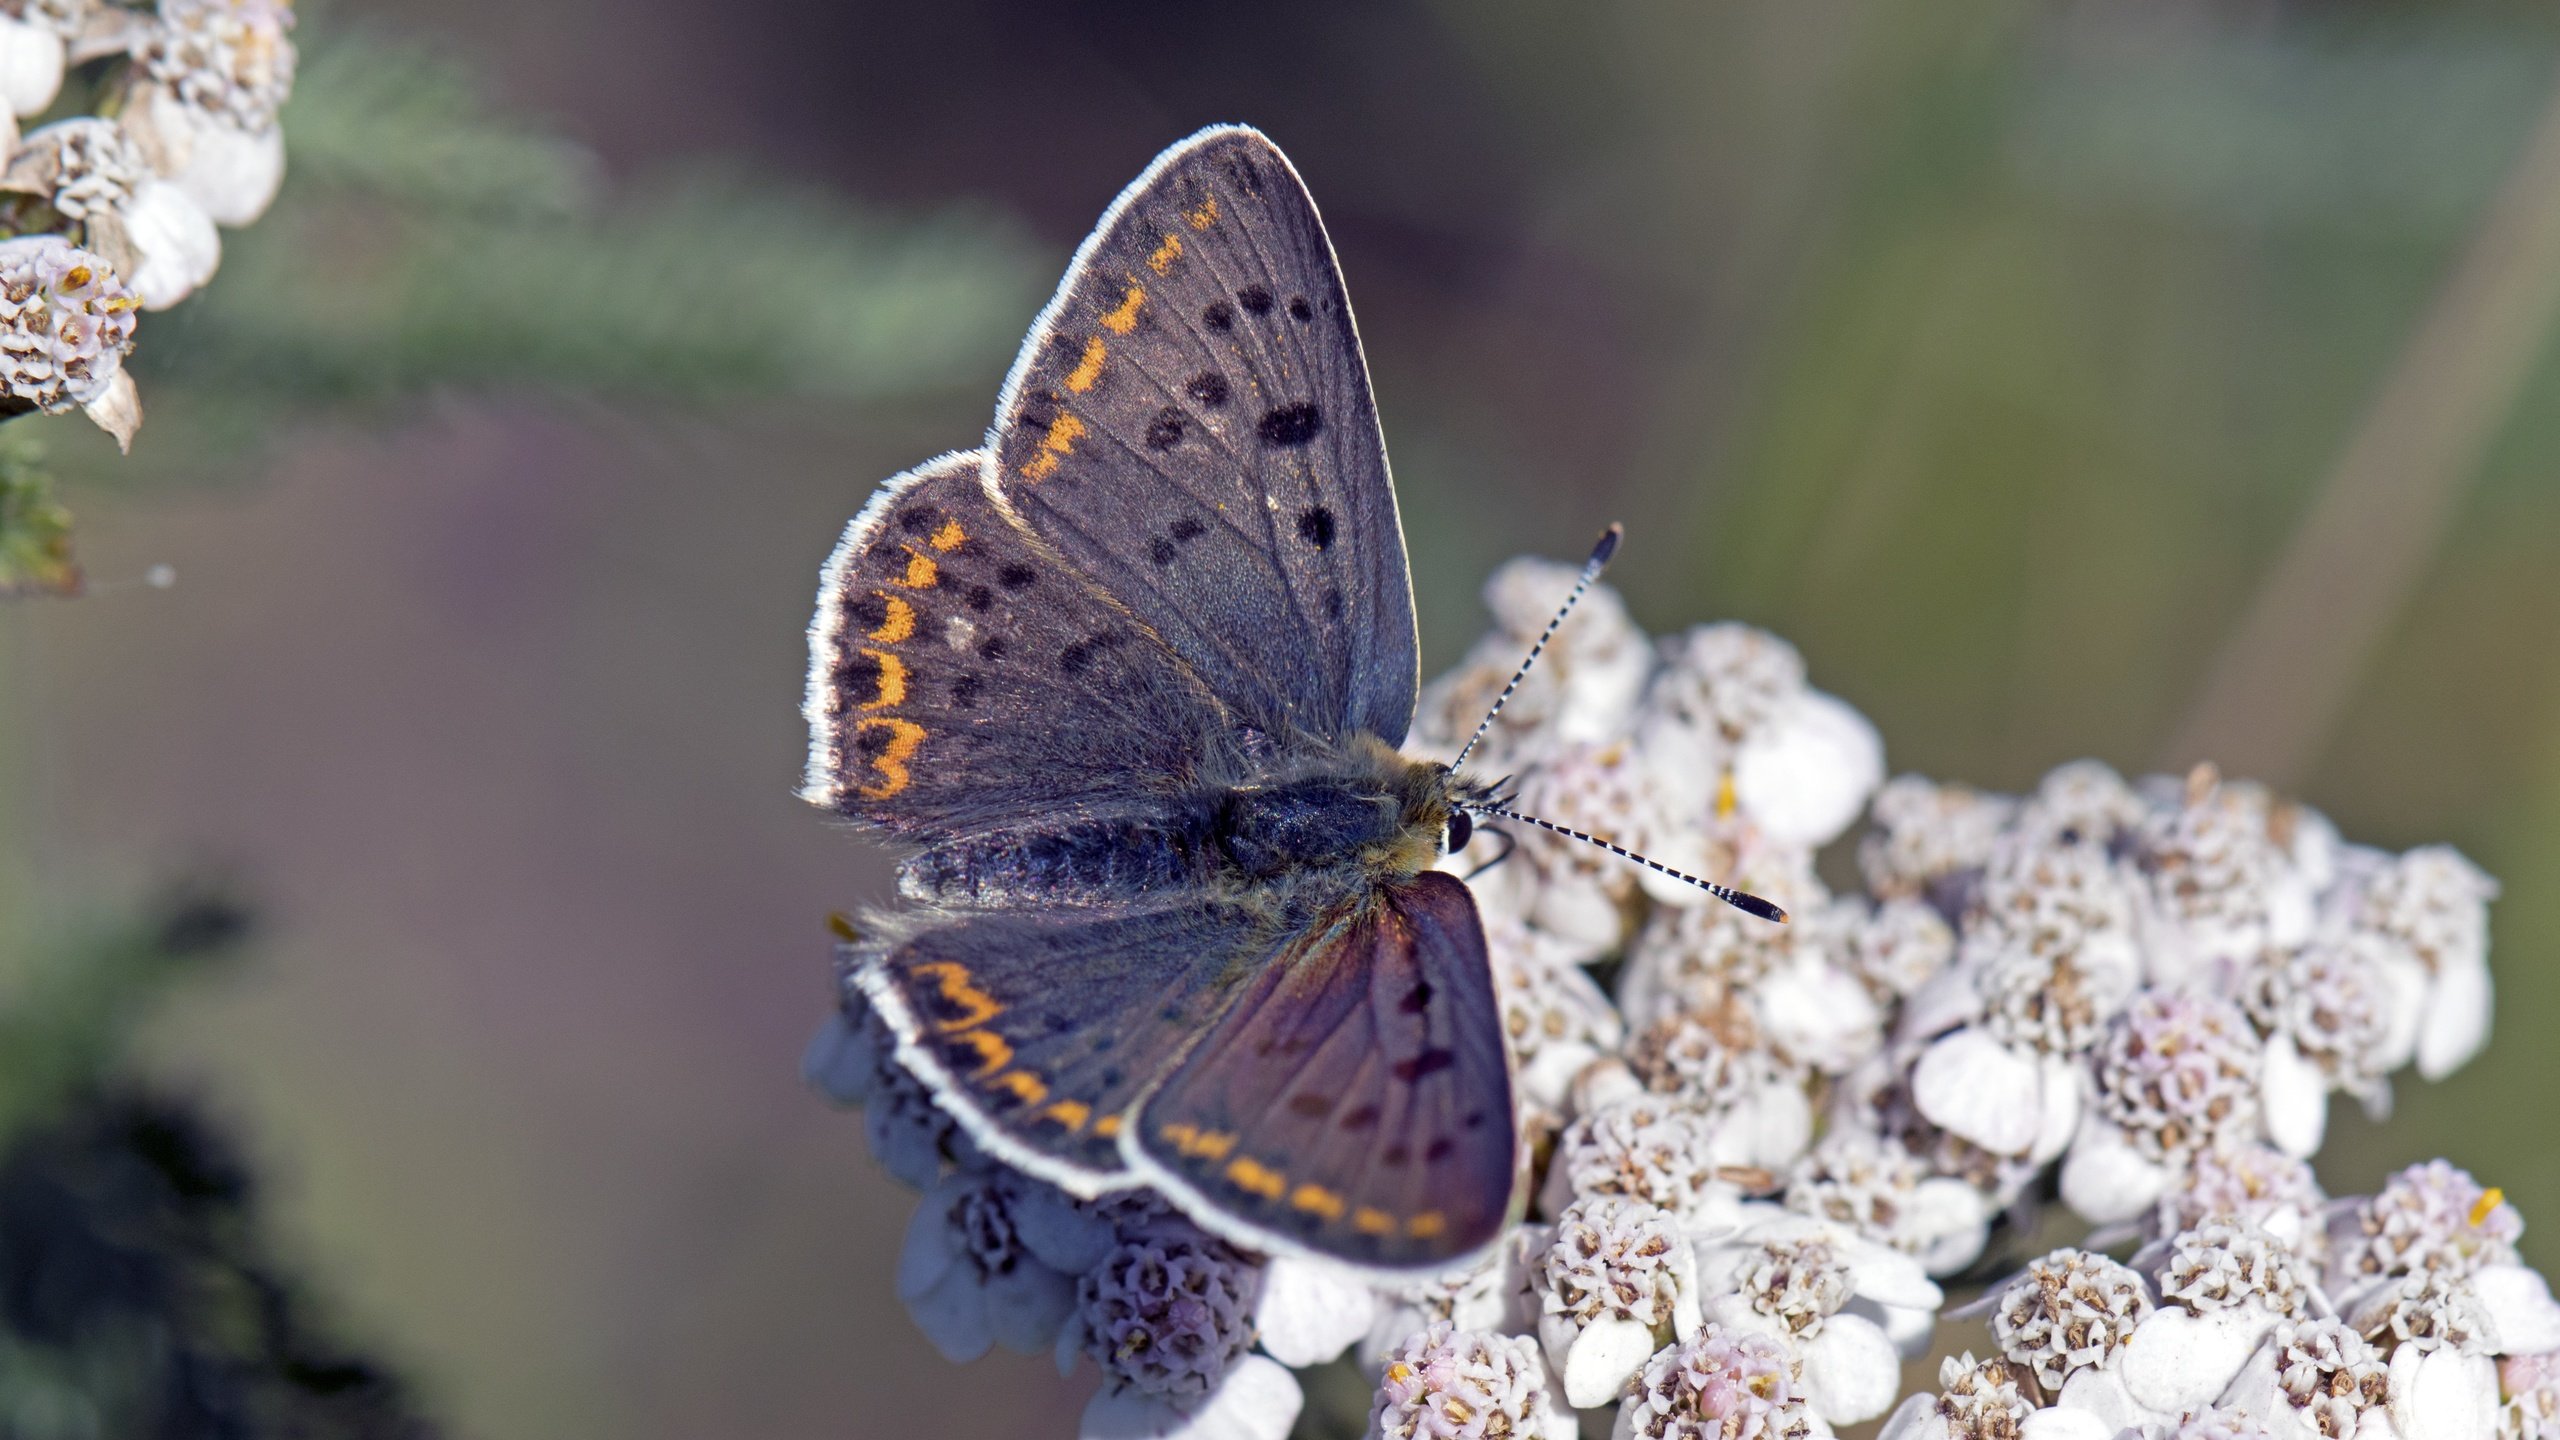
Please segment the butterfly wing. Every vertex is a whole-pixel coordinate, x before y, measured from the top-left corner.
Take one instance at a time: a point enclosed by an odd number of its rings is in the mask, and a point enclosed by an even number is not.
[[[1027,817],[1148,807],[1192,788],[1189,779],[1234,723],[1161,643],[999,511],[983,489],[978,451],[944,456],[885,484],[850,526],[825,568],[810,637],[811,661],[804,710],[812,735],[803,795],[810,802],[928,843]]]
[[[1251,725],[1336,738],[1361,731],[1401,744],[1418,689],[1414,616],[1403,539],[1364,361],[1334,254],[1310,196],[1286,158],[1258,131],[1222,126],[1169,148],[1108,210],[1025,343],[1006,385],[989,442],[988,486],[1024,525],[1130,609]]]
[[[1508,1216],[1517,1160],[1509,1065],[1480,922],[1466,887],[1450,875],[1428,872],[1376,891],[1369,903],[1285,948],[1141,1107],[1124,1144],[1134,1168],[1207,1224],[1256,1249],[1308,1252],[1370,1268],[1439,1268],[1492,1244]]]
[[[1230,1005],[1272,947],[1269,927],[1237,906],[1196,901],[1157,909],[1100,915],[1070,911],[1008,911],[982,915],[933,929],[887,949],[857,970],[857,982],[899,1039],[899,1055],[982,1147],[1004,1161],[1085,1196],[1132,1181],[1117,1141],[1130,1107]]]

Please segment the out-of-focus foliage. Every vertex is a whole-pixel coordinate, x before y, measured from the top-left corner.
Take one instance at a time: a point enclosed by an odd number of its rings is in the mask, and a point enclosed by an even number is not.
[[[0,1003],[0,1432],[18,1440],[88,1440],[92,1437],[338,1436],[366,1440],[424,1436],[397,1382],[375,1364],[325,1338],[269,1246],[250,1173],[225,1136],[192,1103],[138,1083],[125,1072],[125,1036],[164,989],[235,946],[245,923],[240,910],[217,894],[187,891],[165,901],[145,920],[89,929],[7,968],[16,982]]]
[[[55,496],[53,483],[39,463],[39,453],[30,428],[24,425],[0,425],[0,600],[24,594],[63,594],[77,588],[79,575],[70,544],[71,516]]]
[[[673,401],[703,410],[783,398],[875,399],[930,392],[1002,355],[1039,293],[1027,247],[1010,225],[986,214],[890,215],[766,174],[713,166],[610,182],[593,153],[534,124],[490,110],[462,68],[411,46],[306,29],[303,69],[284,116],[290,165],[284,194],[257,226],[228,233],[218,278],[175,310],[144,318],[132,362],[150,418],[131,458],[88,443],[63,450],[62,473],[78,485],[179,479],[253,448],[284,419],[363,414],[437,388]],[[67,515],[33,462],[19,461],[0,505],[0,587],[71,589]]]

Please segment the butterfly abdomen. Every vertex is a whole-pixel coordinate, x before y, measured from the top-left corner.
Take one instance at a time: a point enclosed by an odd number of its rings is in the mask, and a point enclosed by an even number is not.
[[[944,903],[987,905],[1109,902],[1199,883],[1214,813],[1205,804],[1177,808],[1160,815],[1069,820],[1052,825],[1008,829],[949,842],[912,857],[900,868],[899,887],[908,897]]]

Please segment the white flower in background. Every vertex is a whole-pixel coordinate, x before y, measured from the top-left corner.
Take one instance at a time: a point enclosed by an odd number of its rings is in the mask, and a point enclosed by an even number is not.
[[[1638,868],[1595,846],[1538,828],[1515,826],[1505,830],[1511,849],[1507,857],[1471,882],[1486,909],[1504,909],[1554,938],[1579,962],[1601,958],[1620,946],[1638,890]],[[1582,744],[1556,753],[1521,775],[1513,808],[1643,853],[1678,847],[1663,844],[1679,827],[1660,790],[1652,786],[1643,756],[1629,741]],[[1444,867],[1465,875],[1504,855],[1505,841],[1481,828],[1475,841],[1459,855],[1445,858]]]
[[[1823,917],[1830,901],[1807,852],[1765,848],[1747,861],[1708,868],[1789,911],[1793,921],[1782,927],[1739,911],[1691,887],[1667,880],[1654,893],[1656,907],[1629,945],[1618,988],[1619,1007],[1637,1028],[1678,1013],[1741,1005],[1806,1038],[1837,1023],[1801,1013],[1810,995],[1837,994],[1855,978],[1844,968],[1835,979],[1823,975],[1846,938]],[[1846,1001],[1868,1017],[1851,1028],[1872,1031],[1880,1026],[1875,1007],[1862,995]]]
[[[1443,1319],[1414,1335],[1385,1360],[1367,1435],[1375,1440],[1576,1440],[1576,1420],[1557,1394],[1536,1343],[1500,1333],[1459,1329]]]
[[[2018,832],[2037,844],[2087,845],[2104,853],[2128,842],[2141,823],[2147,811],[2139,793],[2111,767],[2092,758],[2064,764],[2049,772],[2020,807],[2015,822]]]
[[[1704,1141],[1695,1154],[1709,1166],[1778,1169],[1790,1165],[1810,1142],[1813,1124],[1806,1072],[1770,1050],[1755,1014],[1737,1000],[1713,1010],[1682,1013],[1656,1021],[1632,1041],[1630,1066],[1647,1089],[1697,1116]]]
[[[952,1174],[937,1185],[911,1219],[898,1270],[897,1290],[918,1326],[948,1360],[966,1363],[998,1344],[1024,1354],[1048,1351],[1075,1305],[1076,1279],[1041,1262],[1023,1241],[1014,1212],[1023,1182],[1008,1171]]]
[[[2497,883],[2449,846],[2428,846],[2391,859],[2351,850],[2347,864],[2353,873],[2342,904],[2349,926],[2372,936],[2394,996],[2389,1013],[2403,1023],[2385,1046],[2386,1065],[2395,1067],[2414,1055],[2421,1077],[2439,1080],[2477,1053],[2488,1033],[2492,994],[2487,962],[2487,905],[2498,893]]]
[[[1548,1213],[1560,1216],[1580,1200],[1622,1197],[1671,1214],[1692,1230],[1731,1222],[1741,1194],[1726,1172],[1743,1161],[1726,1157],[1718,1147],[1719,1128],[1713,1118],[1694,1106],[1667,1097],[1632,1091],[1578,1115],[1561,1134],[1552,1157],[1541,1202]]]
[[[1532,1279],[1540,1303],[1539,1336],[1549,1361],[1561,1377],[1566,1400],[1580,1409],[1611,1401],[1663,1343],[1696,1335],[1701,1320],[1695,1255],[1671,1212],[1629,1197],[1596,1195],[1577,1201],[1557,1219],[1550,1245]]]
[[[1497,775],[1521,768],[1564,746],[1605,742],[1623,736],[1654,665],[1653,644],[1629,617],[1620,596],[1605,584],[1587,590],[1470,758],[1470,766]],[[1408,749],[1444,761],[1464,743],[1487,714],[1578,578],[1579,566],[1522,556],[1499,566],[1482,593],[1497,626],[1475,644],[1457,667],[1423,688]]]
[[[1916,1258],[1927,1274],[1947,1274],[1964,1268],[1980,1255],[1992,1214],[1981,1193],[1960,1178],[1931,1173],[1916,1156],[1857,1126],[1834,1128],[1795,1168],[1785,1189],[1784,1204],[1800,1214],[1854,1228],[1860,1234]]]
[[[1819,1433],[1802,1396],[1798,1366],[1783,1346],[1765,1334],[1708,1326],[1689,1339],[1650,1358],[1634,1381],[1633,1392],[1619,1410],[1611,1440],[1796,1440]]]
[[[1559,1124],[1569,1085],[1587,1066],[1621,1045],[1624,1027],[1616,1006],[1576,961],[1575,948],[1530,925],[1509,910],[1486,907],[1483,915],[1497,996],[1501,1004],[1505,1034],[1513,1055],[1515,1081],[1525,1109],[1540,1128]]]
[[[1956,951],[1955,931],[1935,908],[1917,898],[1892,898],[1863,911],[1849,930],[1845,960],[1880,1003],[1894,1003],[1911,997],[1954,962]]]
[[[2170,985],[2198,981],[2227,991],[2229,974],[2267,948],[2297,945],[2309,938],[2315,914],[2313,884],[2278,837],[2283,828],[2271,798],[2259,786],[2223,783],[2211,766],[2201,766],[2187,777],[2171,802],[2156,806],[2145,818],[2134,841],[2146,883],[2144,915],[2150,980]]]
[[[1943,1294],[1911,1256],[1861,1235],[1855,1228],[1755,1202],[1740,1229],[1698,1243],[1698,1271],[1707,1319],[1735,1332],[1758,1331],[1776,1337],[1800,1364],[1799,1393],[1813,1414],[1829,1424],[1850,1424],[1883,1414],[1895,1402],[1902,1352],[1924,1348]]]
[[[1436,1323],[1446,1322],[1459,1331],[1487,1331],[1513,1335],[1533,1334],[1540,1305],[1533,1289],[1533,1273],[1542,1265],[1551,1236],[1550,1227],[1528,1223],[1514,1229],[1491,1253],[1464,1269],[1380,1290],[1370,1333],[1363,1341],[1357,1357],[1363,1369],[1375,1373],[1411,1338]]]
[[[2060,1395],[2077,1370],[2112,1366],[2137,1327],[2156,1307],[2140,1274],[2102,1255],[2065,1247],[2035,1262],[2000,1291],[1991,1322],[1992,1335],[2008,1359],[2033,1375],[2044,1391]]]
[[[2521,1216],[2498,1190],[2482,1186],[2467,1173],[2440,1159],[2405,1168],[2391,1177],[2376,1195],[2335,1206],[2329,1224],[2328,1289],[2342,1306],[2352,1307],[2359,1292],[2377,1282],[2420,1271],[2467,1275],[2486,1268],[2519,1264],[2516,1245],[2523,1228]]]
[[[2371,1111],[2387,1110],[2392,992],[2377,936],[2354,932],[2287,950],[2270,949],[2239,975],[2239,998],[2267,1041],[2260,1090],[2269,1140],[2291,1155],[2306,1157],[2317,1151],[2324,1135],[2328,1092],[2341,1089],[2364,1100]]]
[[[1663,665],[1653,677],[1636,724],[1644,745],[1667,775],[1689,780],[1686,799],[1699,820],[1736,816],[1774,843],[1810,849],[1845,832],[1883,779],[1883,743],[1871,724],[1841,700],[1806,687],[1803,660],[1792,646],[1762,630],[1731,623],[1699,626],[1662,644]]]
[[[1880,898],[1927,897],[1960,882],[1986,864],[2003,828],[2013,820],[2018,803],[2009,797],[1986,794],[1961,785],[1939,783],[1908,774],[1887,782],[1876,794],[1870,811],[1871,830],[1859,843],[1859,860],[1870,890]],[[1944,907],[1950,911],[1962,909],[1959,898],[1950,896]]]
[[[2318,1440],[2355,1435],[2370,1423],[2366,1417],[2382,1411],[2388,1392],[2388,1368],[2382,1354],[2350,1327],[2335,1320],[2307,1319],[2279,1324],[2226,1390],[2223,1402],[2262,1418],[2274,1440]]]
[[[2120,1363],[2121,1386],[2133,1403],[2157,1414],[2173,1415],[2208,1404],[2223,1393],[2262,1344],[2284,1321],[2305,1318],[2315,1303],[2287,1247],[2262,1230],[2225,1221],[2209,1221],[2168,1241],[2153,1273],[2161,1307],[2137,1326]]]
[[[0,0],[0,101],[13,116],[25,117],[45,110],[57,97],[68,58],[68,43],[93,7],[92,0]]]
[[[2161,1197],[2148,1224],[2153,1238],[2171,1237],[2215,1218],[2255,1225],[2288,1245],[2299,1256],[2317,1261],[2327,1253],[2325,1226],[2328,1203],[2308,1163],[2264,1144],[2210,1148],[2198,1153],[2180,1185]]]
[[[131,345],[138,302],[101,257],[52,235],[0,240],[0,384],[7,392],[0,411],[60,413],[78,407],[127,447],[141,418],[131,377],[121,367]]]
[[[1290,1368],[1305,1368],[1335,1359],[1370,1332],[1381,1305],[1375,1292],[1332,1267],[1289,1257],[1274,1257],[1264,1265],[1254,1323],[1262,1350]]]
[[[81,230],[82,236],[126,281],[145,309],[166,309],[209,280],[220,262],[220,240],[212,220],[185,190],[152,172],[139,146],[113,121],[85,117],[62,121],[28,134],[0,177],[0,188],[34,196]]]
[[[2257,1093],[2262,1057],[2258,1039],[2237,1007],[2208,994],[2154,988],[2141,992],[2115,1021],[2094,1056],[2092,1098],[2061,1174],[2064,1200],[2089,1220],[2101,1222],[2128,1220],[2155,1204],[2200,1150],[2255,1139],[2260,1121]]]
[[[2036,1414],[2036,1407],[2022,1386],[2029,1378],[2002,1358],[1978,1363],[1969,1351],[1941,1362],[1939,1393],[1907,1396],[1878,1432],[1878,1440],[2011,1440],[2030,1433],[2021,1428]]]
[[[292,87],[297,53],[286,34],[294,22],[289,0],[161,0],[155,17],[132,47],[133,69],[120,117],[159,173],[177,183],[217,224],[248,225],[264,212],[281,184],[285,146],[277,115]]]

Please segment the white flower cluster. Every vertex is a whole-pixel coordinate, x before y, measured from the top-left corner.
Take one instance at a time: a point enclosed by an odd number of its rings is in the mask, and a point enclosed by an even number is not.
[[[81,409],[128,447],[141,418],[140,402],[122,360],[132,343],[135,310],[167,309],[210,280],[222,255],[218,226],[245,227],[265,212],[281,181],[285,154],[277,115],[290,90],[295,67],[290,0],[161,0],[149,9],[103,0],[0,0],[0,197],[0,237],[0,269],[0,416]],[[60,118],[21,135],[18,121],[54,110],[74,72],[88,78],[72,91],[96,112]]]
[[[2055,1251],[1991,1293],[1993,1358],[1946,1361],[1939,1394],[1908,1397],[1880,1432],[1884,1440],[2113,1440],[2119,1436],[2293,1440],[2541,1440],[2560,1431],[2560,1305],[2514,1250],[2522,1222],[2500,1194],[2441,1161],[2404,1169],[2373,1196],[2324,1201],[2299,1162],[2262,1148],[2236,1164],[2200,1169],[2145,1222],[2148,1238],[2125,1264],[2079,1248]]]
[[[2411,1406],[2457,1405],[2514,1435],[2559,1440],[2560,1310],[2516,1257],[2514,1212],[2449,1168],[2413,1169],[2370,1200],[2330,1203],[2310,1177],[2331,1091],[2379,1109],[2399,1068],[2439,1077],[2476,1052],[2488,1029],[2487,877],[2448,848],[2391,855],[2345,844],[2318,813],[2209,771],[2130,784],[2094,761],[2063,765],[2023,798],[1886,775],[1876,731],[1843,701],[1809,688],[1799,653],[1768,633],[1725,623],[1654,641],[1605,587],[1592,589],[1479,747],[1477,773],[1509,774],[1518,809],[1770,899],[1793,916],[1778,926],[1572,838],[1489,819],[1446,867],[1468,877],[1483,913],[1533,1173],[1530,1216],[1473,1269],[1375,1292],[1315,1266],[1239,1255],[1144,1200],[1080,1206],[987,1162],[892,1062],[866,1016],[837,1020],[811,1050],[810,1073],[839,1098],[866,1099],[874,1151],[929,1198],[900,1285],[920,1324],[958,1359],[1000,1343],[1093,1357],[1107,1374],[1085,1433],[1279,1438],[1300,1408],[1289,1369],[1355,1353],[1377,1384],[1371,1435],[1574,1437],[1580,1411],[1609,1412],[1618,1440],[1820,1436],[1892,1413],[1889,1436],[2282,1435],[2279,1401],[2310,1436],[2488,1437],[2492,1429],[2413,1426]],[[1926,1351],[1943,1299],[1937,1280],[1979,1263],[1996,1220],[2044,1181],[2133,1256],[2058,1250],[1988,1297],[1998,1356],[1949,1364],[1938,1394],[1896,1404],[1902,1360]],[[1520,559],[1487,586],[1498,628],[1423,694],[1411,751],[1444,759],[1463,743],[1575,577],[1570,567]],[[1832,894],[1814,858],[1863,816],[1864,894]]]

